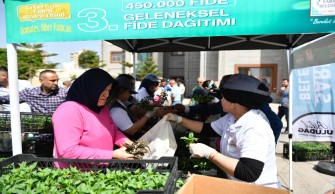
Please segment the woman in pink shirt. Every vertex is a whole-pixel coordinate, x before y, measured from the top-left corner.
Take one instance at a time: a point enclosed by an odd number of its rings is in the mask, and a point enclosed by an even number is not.
[[[134,156],[126,152],[125,143],[132,143],[123,133],[119,131],[113,121],[105,104],[109,97],[112,90],[118,83],[104,70],[95,68],[87,71],[75,80],[70,89],[67,96],[66,101],[57,108],[52,117],[55,138],[53,154],[54,158],[85,159],[127,159],[134,158]],[[55,167],[68,167],[67,163],[57,163]],[[113,148],[115,144],[119,149]]]

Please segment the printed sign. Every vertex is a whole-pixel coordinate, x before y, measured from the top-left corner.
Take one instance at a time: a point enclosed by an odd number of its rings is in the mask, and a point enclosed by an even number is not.
[[[334,16],[335,14],[335,0],[311,0],[311,16]]]
[[[21,6],[19,6],[18,13],[20,22],[21,21],[32,21],[38,20],[59,19],[67,19],[71,18],[70,11],[70,4],[68,3],[59,4],[53,3],[55,4],[36,4]]]
[[[292,116],[293,122],[292,126],[293,136],[293,140],[318,141],[335,141],[335,91],[333,85],[335,82],[335,63],[331,64],[317,66],[297,69],[292,70],[292,76],[291,85],[293,93],[292,96]]]
[[[335,16],[322,17],[310,16],[310,6],[308,1],[292,0],[287,1],[277,0],[255,0],[251,1],[241,0],[113,0],[84,1],[68,0],[28,0],[20,1],[9,0],[5,2],[6,15],[7,43],[37,42],[60,41],[89,40],[143,39],[154,38],[189,37],[220,36],[249,35],[284,34],[333,32],[335,28]]]

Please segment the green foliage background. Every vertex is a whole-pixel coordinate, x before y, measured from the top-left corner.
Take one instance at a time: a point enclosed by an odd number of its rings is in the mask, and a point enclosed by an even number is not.
[[[27,50],[22,50],[18,49],[18,78],[21,79],[26,79],[26,80],[30,79],[35,75],[37,70],[40,69],[53,69],[56,67],[57,63],[55,63],[47,64],[43,62],[43,59],[48,56],[54,56],[54,54],[50,55],[44,55],[42,50],[31,50],[33,51]],[[8,67],[7,60],[7,49],[3,48],[0,48],[0,65]]]
[[[90,50],[85,50],[79,55],[78,60],[78,62],[80,67],[85,69],[88,68],[101,68],[107,65],[104,64],[101,64],[100,58],[99,57],[97,53],[97,52]]]
[[[152,57],[147,57],[144,62],[144,64],[143,66],[139,66],[138,71],[137,69],[136,75],[142,80],[146,75],[150,73],[158,76],[160,75],[160,73],[158,69],[158,65],[153,61]]]

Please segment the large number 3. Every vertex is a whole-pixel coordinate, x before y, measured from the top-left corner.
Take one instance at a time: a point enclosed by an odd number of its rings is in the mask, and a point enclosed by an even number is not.
[[[82,31],[87,32],[95,32],[104,30],[108,25],[108,21],[105,18],[106,14],[105,10],[98,8],[86,8],[88,9],[84,9],[78,12],[78,18],[83,17],[83,18],[87,18],[87,22],[77,24],[78,28]]]

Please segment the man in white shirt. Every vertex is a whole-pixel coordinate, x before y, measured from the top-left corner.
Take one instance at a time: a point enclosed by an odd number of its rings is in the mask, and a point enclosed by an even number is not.
[[[0,66],[0,96],[5,96],[9,95],[9,89],[8,74],[8,70],[6,67],[2,66]],[[26,80],[18,80],[18,86],[19,91],[20,91],[26,88],[32,88],[32,86],[30,82]],[[20,106],[20,112],[31,112],[31,110],[30,106],[26,103],[21,103]],[[1,107],[2,107],[0,110],[3,111],[10,111],[10,104],[2,104]]]

